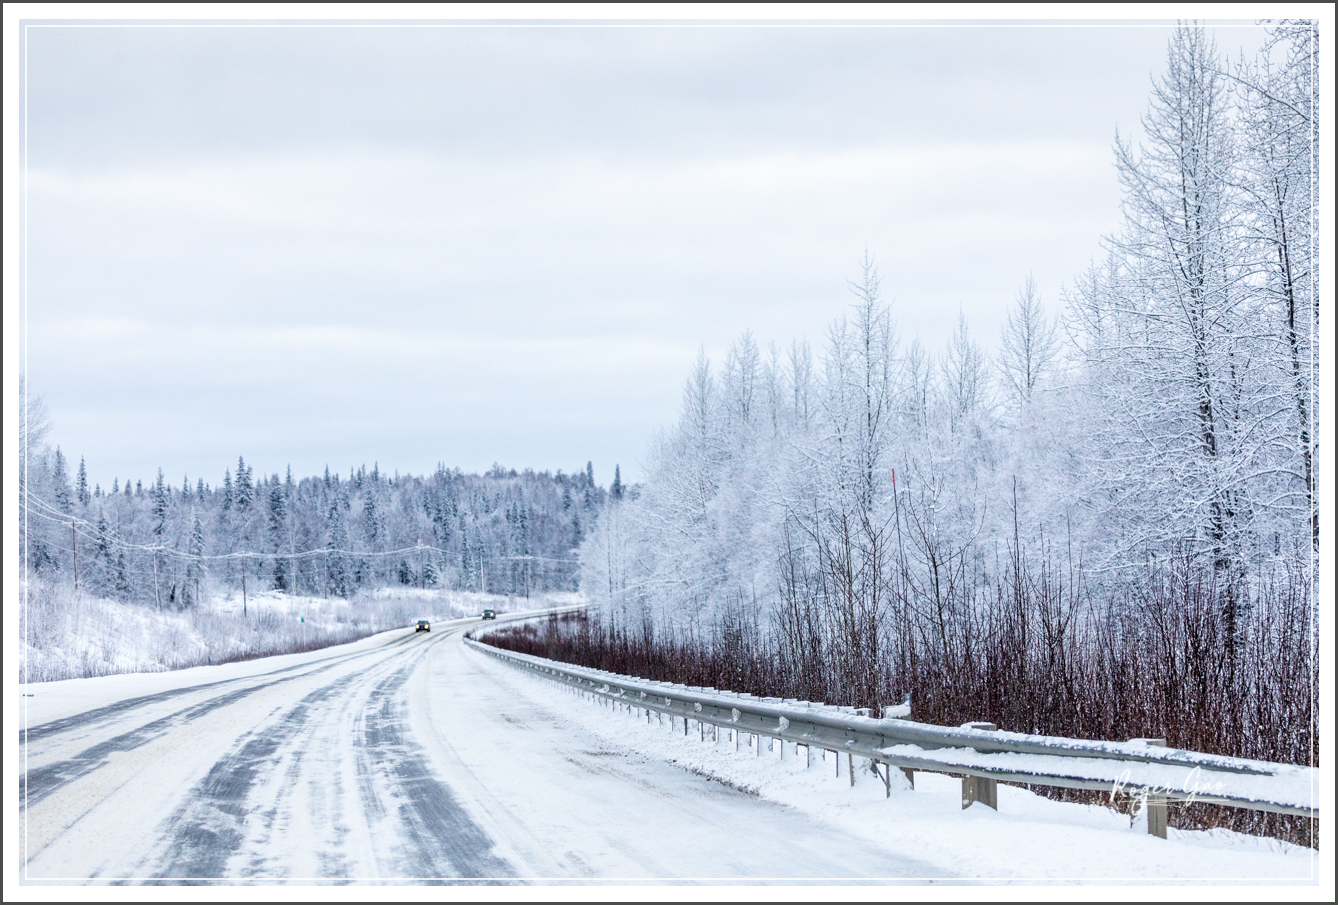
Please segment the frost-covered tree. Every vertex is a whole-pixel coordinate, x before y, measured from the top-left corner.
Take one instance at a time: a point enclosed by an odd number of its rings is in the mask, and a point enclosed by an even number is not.
[[[203,558],[206,547],[204,524],[197,509],[193,507],[190,514],[190,533],[186,551],[191,558],[186,564],[183,600],[183,606],[197,605],[201,598],[203,585],[206,577],[206,564]]]
[[[86,507],[91,503],[92,496],[89,490],[85,462],[84,458],[81,456],[76,478],[75,487],[75,497],[81,506]]]
[[[1302,510],[1309,515],[1311,545],[1318,549],[1319,529],[1315,490],[1316,420],[1314,374],[1319,317],[1318,293],[1315,280],[1319,126],[1315,104],[1318,73],[1318,23],[1293,21],[1275,24],[1268,43],[1255,61],[1238,63],[1234,77],[1240,112],[1239,182],[1244,198],[1246,233],[1258,251],[1258,265],[1262,276],[1263,326],[1271,340],[1260,350],[1272,381],[1285,388],[1292,422],[1276,436],[1279,458],[1291,476],[1290,487],[1279,487],[1276,505],[1290,511]]]
[[[1029,406],[1041,381],[1053,367],[1060,352],[1057,322],[1046,315],[1033,276],[1029,274],[1012,307],[1008,311],[1001,333],[998,366],[1008,398],[1010,407],[1015,412],[1021,412]]]
[[[73,504],[66,461],[58,445],[54,454],[50,480],[54,499],[61,512],[68,514],[72,513]]]
[[[1261,471],[1259,432],[1251,426],[1266,413],[1265,397],[1272,394],[1256,352],[1255,311],[1241,226],[1241,200],[1232,180],[1238,152],[1225,84],[1215,47],[1201,28],[1180,27],[1171,41],[1166,75],[1154,83],[1151,106],[1143,121],[1146,142],[1140,148],[1116,138],[1116,160],[1124,195],[1123,228],[1110,240],[1111,264],[1099,281],[1084,285],[1072,299],[1083,357],[1101,376],[1088,384],[1094,393],[1092,426],[1098,497],[1117,542],[1107,553],[1118,560],[1137,562],[1147,550],[1183,545],[1211,557],[1224,571],[1239,563],[1249,530],[1254,481]]]

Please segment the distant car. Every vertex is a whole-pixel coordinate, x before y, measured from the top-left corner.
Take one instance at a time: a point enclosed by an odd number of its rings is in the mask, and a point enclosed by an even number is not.
[[[496,614],[495,610],[491,609],[485,609],[482,613],[482,619],[496,619]]]
[[[423,619],[416,622],[416,632],[423,631],[430,631],[430,625],[429,620]]]

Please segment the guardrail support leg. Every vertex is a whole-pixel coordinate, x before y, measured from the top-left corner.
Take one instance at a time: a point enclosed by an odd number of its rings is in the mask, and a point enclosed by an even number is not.
[[[1167,836],[1167,797],[1150,795],[1146,799],[1148,833],[1164,840]]]
[[[962,805],[964,810],[977,801],[997,811],[997,780],[991,779],[985,777],[965,776],[962,781]]]
[[[902,767],[902,771],[906,777],[912,789],[914,789],[914,772],[911,768]]]
[[[852,788],[855,784],[855,772],[853,768],[853,754],[848,752],[848,769],[850,785]]]
[[[885,785],[885,798],[890,799],[890,764],[884,764],[884,773],[883,777]]]
[[[1148,795],[1145,800],[1144,805],[1147,811],[1147,819],[1148,833],[1162,839],[1167,839],[1167,800],[1166,796]],[[1166,740],[1162,738],[1143,738],[1143,742],[1150,746],[1159,747],[1166,747]]]

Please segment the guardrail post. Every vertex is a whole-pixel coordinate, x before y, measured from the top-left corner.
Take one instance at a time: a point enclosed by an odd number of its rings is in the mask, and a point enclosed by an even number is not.
[[[977,801],[997,811],[997,781],[989,778],[973,776],[964,776],[962,782],[962,806],[964,810]]]
[[[848,769],[850,785],[852,788],[855,784],[855,772],[853,768],[853,754],[849,752],[847,753],[848,760]]]
[[[972,804],[978,801],[997,811],[997,780],[985,777],[965,776],[962,781],[962,808],[966,809]],[[990,731],[997,731],[997,725],[988,722],[978,721],[966,724],[963,728],[969,728]]]
[[[914,771],[913,769],[905,767],[900,768],[910,784],[911,788],[914,789]]]
[[[1144,803],[1147,813],[1147,819],[1148,833],[1162,839],[1167,839],[1167,797],[1163,795],[1154,795],[1148,794]],[[1141,738],[1130,741],[1140,741],[1150,746],[1166,747],[1166,740],[1162,738]]]

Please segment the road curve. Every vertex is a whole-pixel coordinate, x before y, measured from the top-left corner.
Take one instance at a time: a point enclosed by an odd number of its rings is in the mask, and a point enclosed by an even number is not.
[[[451,624],[425,635],[406,630],[313,654],[189,671],[178,682],[160,676],[151,690],[71,708],[29,727],[22,737],[25,768],[20,783],[24,883],[114,882],[195,883],[215,881],[532,883],[612,880],[873,881],[942,876],[941,869],[825,827],[820,831],[801,815],[668,764],[608,748],[529,695],[538,681],[464,647],[461,624]]]

